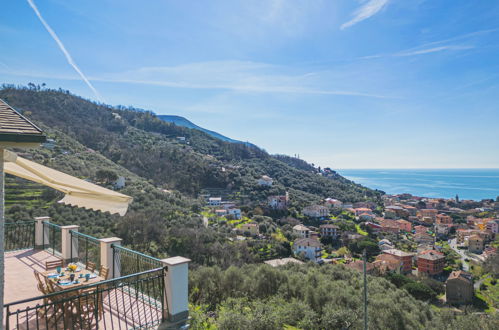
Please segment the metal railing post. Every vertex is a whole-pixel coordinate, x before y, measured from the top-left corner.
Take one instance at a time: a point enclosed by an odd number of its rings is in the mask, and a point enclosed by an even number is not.
[[[112,245],[111,243],[112,252],[112,256],[114,266],[116,263],[116,251],[114,243]],[[112,278],[115,278],[115,267],[116,269],[115,265],[112,270]]]
[[[70,235],[70,262],[73,262],[73,231],[71,230],[69,231]]]
[[[52,227],[52,254],[55,255],[55,227],[52,226],[51,229]]]
[[[34,222],[33,225],[33,247],[35,250],[36,246],[36,222]]]

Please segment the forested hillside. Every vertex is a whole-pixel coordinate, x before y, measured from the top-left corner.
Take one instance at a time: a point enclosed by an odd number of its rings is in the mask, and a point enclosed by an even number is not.
[[[325,178],[303,168],[291,165],[287,162],[271,156],[258,148],[242,144],[222,141],[200,131],[178,126],[165,122],[152,113],[131,108],[118,107],[114,108],[94,103],[73,95],[68,92],[33,88],[16,88],[5,86],[0,91],[0,97],[17,109],[23,112],[35,122],[60,131],[73,138],[83,145],[97,151],[112,161],[126,168],[136,174],[150,180],[156,185],[162,185],[195,196],[204,188],[213,187],[248,190],[249,181],[255,186],[255,179],[265,174],[275,177],[284,188],[291,188],[315,195],[319,198],[332,197],[352,202],[375,198],[378,194],[339,176],[332,178]],[[186,143],[179,141],[176,137],[185,137]]]
[[[99,174],[111,172],[115,176],[125,176],[127,184],[122,193],[131,195],[135,199],[124,218],[65,206],[55,203],[61,196],[51,189],[8,177],[7,194],[7,217],[11,220],[31,219],[35,216],[50,215],[57,224],[80,224],[83,232],[101,237],[116,235],[124,239],[124,244],[144,252],[159,256],[172,255],[183,255],[192,259],[195,265],[219,265],[223,267],[261,261],[271,257],[290,256],[290,247],[286,240],[240,241],[228,240],[232,235],[225,226],[203,227],[201,213],[204,202],[197,195],[205,189],[219,188],[228,193],[245,199],[249,214],[253,214],[252,208],[264,203],[268,195],[289,192],[291,197],[291,214],[297,209],[326,197],[333,197],[353,201],[377,198],[378,194],[338,176],[335,180],[319,176],[310,168],[300,169],[250,146],[225,142],[199,131],[166,123],[156,117],[153,113],[120,107],[113,108],[88,101],[63,91],[41,90],[37,87],[25,88],[4,87],[0,92],[0,97],[26,115],[44,130],[49,138],[55,141],[55,147],[30,150],[25,156],[43,164],[93,182],[103,181]],[[256,185],[256,179],[265,174],[274,177],[277,181],[273,187],[265,189]],[[254,218],[270,233],[279,230],[277,224],[267,217]],[[179,141],[178,137],[186,137],[186,142]]]
[[[318,266],[313,264],[301,265],[291,264],[276,268],[266,265],[248,265],[241,268],[231,267],[224,271],[216,267],[196,269],[190,279],[190,300],[193,305],[191,311],[193,329],[289,329],[363,329],[363,316],[362,277],[360,273],[335,265]],[[489,330],[496,329],[499,321],[497,315],[488,316],[476,314],[455,315],[450,312],[441,311],[422,301],[416,299],[404,290],[398,289],[384,278],[369,276],[368,282],[369,302],[369,329],[410,329]]]

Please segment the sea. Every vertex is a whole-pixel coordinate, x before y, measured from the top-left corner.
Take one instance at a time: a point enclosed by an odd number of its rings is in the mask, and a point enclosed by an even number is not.
[[[357,183],[373,189],[378,189],[390,194],[408,193],[416,196],[440,198],[454,198],[457,194],[460,199],[482,200],[483,199],[495,199],[499,194],[499,169],[343,169],[336,171],[341,175]]]

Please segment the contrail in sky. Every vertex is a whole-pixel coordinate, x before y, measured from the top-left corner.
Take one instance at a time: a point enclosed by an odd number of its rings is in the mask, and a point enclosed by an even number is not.
[[[98,91],[94,87],[91,83],[83,73],[74,61],[70,54],[67,50],[64,45],[55,32],[50,26],[44,19],[38,9],[33,0],[27,0],[27,1],[43,25],[57,44],[65,56],[67,61],[80,76],[83,80],[93,92],[97,98],[101,101],[103,101],[103,99]]]

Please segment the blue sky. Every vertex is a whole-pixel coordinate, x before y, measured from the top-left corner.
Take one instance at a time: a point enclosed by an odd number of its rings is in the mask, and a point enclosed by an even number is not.
[[[0,14],[0,82],[20,84],[45,83],[50,87],[68,89],[76,94],[113,105],[131,105],[164,114],[172,114],[184,116],[199,125],[237,139],[250,141],[273,153],[295,154],[318,165],[336,168],[499,168],[499,1],[421,0],[256,1],[134,1],[18,0],[5,3]]]

